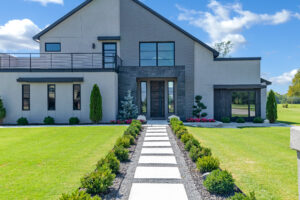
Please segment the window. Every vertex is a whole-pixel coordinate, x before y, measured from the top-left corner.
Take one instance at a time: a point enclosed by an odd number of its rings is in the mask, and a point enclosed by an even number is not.
[[[175,97],[174,92],[174,81],[169,81],[168,84],[168,112],[171,113],[175,113],[175,104],[174,95]]]
[[[251,117],[255,117],[256,115],[256,95],[255,91],[236,91],[232,92],[232,117],[242,117],[246,118]]]
[[[115,68],[116,66],[116,59],[117,51],[117,47],[116,43],[103,43],[103,64],[104,68]]]
[[[61,43],[46,43],[45,46],[45,51],[48,52],[60,52],[61,50]]]
[[[141,92],[141,101],[140,99],[141,105],[141,113],[147,113],[147,82],[141,82],[141,88],[140,86]]]
[[[25,111],[29,111],[30,109],[30,85],[22,85],[22,110]]]
[[[144,43],[140,43],[140,66],[174,66],[175,64],[175,43],[173,42],[162,42],[150,43],[146,43],[142,42]]]
[[[55,110],[55,85],[53,84],[49,84],[48,87],[48,110]]]
[[[81,110],[81,85],[79,84],[74,84],[73,87],[73,110]]]

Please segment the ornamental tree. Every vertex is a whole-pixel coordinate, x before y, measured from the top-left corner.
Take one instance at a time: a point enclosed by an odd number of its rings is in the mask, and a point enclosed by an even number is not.
[[[122,120],[124,120],[135,119],[138,115],[138,108],[134,103],[133,97],[132,97],[130,89],[127,94],[128,95],[124,97],[124,101],[121,101],[121,110],[119,114],[119,118]]]
[[[277,117],[277,104],[275,96],[275,94],[272,89],[269,93],[267,101],[266,109],[267,113],[267,118],[270,122],[271,123],[275,123],[277,119],[278,115]]]
[[[94,123],[99,123],[102,119],[102,97],[100,91],[100,90],[97,84],[96,83],[93,87],[90,98],[90,120]]]
[[[201,102],[202,98],[202,96],[198,95],[195,98],[195,103],[193,107],[193,116],[199,118],[208,116],[206,115],[208,114],[204,112],[203,114],[202,111],[208,108]]]

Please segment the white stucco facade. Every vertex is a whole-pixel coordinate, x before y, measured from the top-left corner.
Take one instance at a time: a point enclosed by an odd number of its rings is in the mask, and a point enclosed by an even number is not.
[[[89,114],[90,95],[94,84],[98,84],[102,96],[103,106],[103,118],[102,122],[108,122],[115,119],[118,113],[118,77],[116,72],[85,72],[63,73],[54,73],[50,72],[44,73],[10,73],[0,73],[0,95],[7,111],[7,115],[3,122],[6,124],[16,124],[17,119],[21,117],[26,117],[30,123],[43,123],[43,119],[48,116],[53,117],[57,123],[68,123],[70,117],[78,117],[81,123],[90,123]],[[23,78],[46,77],[82,77],[85,81],[78,83],[21,83],[16,80],[21,77]],[[56,107],[55,111],[48,111],[47,98],[47,84],[56,84]],[[22,111],[22,84],[30,84],[30,111]],[[73,111],[73,84],[81,84],[81,110],[77,111]]]

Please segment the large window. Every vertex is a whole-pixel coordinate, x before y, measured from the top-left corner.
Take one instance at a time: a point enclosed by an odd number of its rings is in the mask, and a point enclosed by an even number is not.
[[[140,66],[174,66],[175,64],[175,43],[173,42],[152,42],[154,43],[147,42],[144,42],[140,43]]]
[[[49,84],[48,87],[48,110],[55,110],[55,85],[53,84]]]
[[[103,64],[104,68],[115,68],[116,66],[116,59],[117,51],[117,47],[116,43],[103,43]]]
[[[60,52],[61,50],[61,43],[45,43],[45,51],[48,52]]]
[[[174,89],[174,81],[169,81],[168,84],[168,112],[171,113],[175,113],[175,102],[174,95],[175,97],[174,92],[175,92]]]
[[[255,117],[256,115],[256,95],[255,91],[236,91],[232,92],[232,117],[242,117],[246,118],[251,117]]]
[[[141,113],[147,113],[147,82],[141,82],[140,88],[141,90],[140,94],[141,100],[140,99],[141,105]]]
[[[81,110],[81,85],[79,84],[74,84],[73,87],[73,110]]]
[[[23,85],[22,86],[22,110],[25,111],[29,111],[30,109],[30,85],[25,84]]]

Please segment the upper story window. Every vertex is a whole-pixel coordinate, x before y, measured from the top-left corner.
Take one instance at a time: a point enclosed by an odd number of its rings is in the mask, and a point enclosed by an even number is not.
[[[174,66],[175,64],[175,43],[173,42],[141,42],[140,45],[140,66]]]
[[[61,43],[45,43],[45,52],[61,52]]]
[[[103,67],[106,68],[115,68],[116,66],[116,62],[117,48],[117,44],[115,43],[103,43]]]

